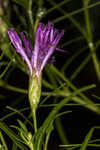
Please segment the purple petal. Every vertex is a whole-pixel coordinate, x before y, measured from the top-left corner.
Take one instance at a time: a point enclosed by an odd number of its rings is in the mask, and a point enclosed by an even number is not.
[[[31,61],[32,63],[32,67],[34,64],[34,68],[38,67],[37,66],[37,62],[39,49],[39,41],[41,29],[42,24],[40,23],[38,26],[38,28],[36,34],[35,40],[34,51],[32,55]]]
[[[43,60],[43,61],[41,65],[40,72],[42,71],[48,60],[51,56],[52,55],[54,50],[56,47],[57,46],[51,46],[53,47],[49,48],[48,52],[44,59]]]
[[[70,53],[67,51],[63,50],[59,48],[56,48],[56,50],[61,52],[64,53]]]
[[[22,47],[22,43],[18,35],[14,29],[10,29],[9,31],[8,29],[8,34],[11,41],[17,51],[19,52]]]
[[[56,48],[57,45],[61,37],[64,33],[64,31],[63,31],[59,34],[58,34],[56,38],[50,46],[49,45],[48,51],[45,57],[42,62],[40,71],[42,71],[49,58],[50,58]]]
[[[32,46],[29,39],[26,39],[24,33],[23,32],[19,33],[21,34],[24,44],[25,48],[25,51],[28,57],[31,58],[32,54]]]
[[[14,29],[10,29],[8,32],[9,37],[17,52],[22,56],[23,60],[25,60],[29,68],[31,74],[32,76],[32,66],[28,57],[26,53],[25,54],[25,50],[22,46],[22,43],[18,35]]]
[[[64,30],[62,30],[61,33],[58,33],[57,36],[56,36],[54,41],[53,42],[53,43],[57,43],[58,45],[59,40],[60,40],[64,33]]]
[[[54,26],[52,22],[50,21],[48,21],[48,30],[52,30],[50,29],[54,28]]]
[[[44,43],[47,43],[49,38],[49,35],[50,31],[47,31],[44,36]]]

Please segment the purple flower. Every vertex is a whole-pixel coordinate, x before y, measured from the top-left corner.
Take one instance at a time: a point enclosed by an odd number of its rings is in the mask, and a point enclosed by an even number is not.
[[[60,50],[59,48],[56,48],[58,43],[60,39],[64,33],[64,31],[63,29],[60,33],[57,29],[56,30],[51,22],[48,22],[48,26],[43,25],[45,24],[39,23],[36,34],[35,40],[34,49],[33,49],[29,39],[25,37],[24,33],[22,32],[20,33],[23,41],[23,44],[20,38],[14,29],[12,29],[8,30],[8,34],[11,41],[17,52],[21,55],[23,60],[25,61],[29,68],[31,76],[34,72],[38,78],[39,77],[45,65],[49,62],[50,62],[51,56],[53,53],[55,49]]]

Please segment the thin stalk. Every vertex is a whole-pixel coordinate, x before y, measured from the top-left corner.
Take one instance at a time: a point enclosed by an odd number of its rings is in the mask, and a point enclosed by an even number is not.
[[[96,73],[98,79],[100,82],[100,69],[98,59],[96,54],[95,47],[93,41],[93,34],[92,33],[90,19],[88,10],[87,6],[88,8],[88,4],[87,1],[85,1],[83,0],[83,4],[85,9],[84,9],[85,23],[86,23],[87,37],[88,37],[87,40],[89,47],[90,51],[92,54],[92,58]]]
[[[10,67],[12,63],[12,60],[10,60],[8,64],[4,70],[0,75],[0,79],[4,76]]]
[[[89,7],[79,9],[72,12],[63,16],[59,17],[53,20],[55,21],[52,22],[56,23],[61,21],[71,16],[78,14],[82,12],[86,9],[88,8],[88,9],[98,6],[96,5],[100,5],[100,1],[98,2],[97,2],[88,6]]]
[[[52,125],[53,127],[53,122],[51,122],[51,126],[50,129],[49,129],[47,134],[46,137],[44,145],[44,149],[42,150],[47,150],[49,148],[47,148],[50,137],[51,131],[52,133],[53,128]]]
[[[81,104],[77,103],[68,103],[70,104],[65,104],[65,106],[75,106],[73,107],[80,106],[78,107],[83,106],[87,107],[87,104],[79,103]],[[46,104],[44,105],[40,105],[40,107],[54,107],[58,104]],[[97,104],[91,104],[95,106],[100,106],[100,104],[96,103]],[[72,98],[73,100],[74,102],[74,98]],[[2,120],[1,118],[0,120]],[[81,99],[80,98],[80,100],[81,100]]]
[[[56,128],[59,134],[60,139],[63,144],[68,144],[68,139],[66,137],[62,123],[60,118],[57,118],[55,122],[56,124]]]
[[[11,91],[20,93],[24,94],[28,94],[28,90],[26,89],[19,88],[11,85],[7,83],[3,80],[0,80],[0,87],[5,88],[3,89],[7,89]],[[53,89],[53,86],[50,84],[45,80],[43,80],[43,82],[44,86],[48,88]],[[48,94],[49,93],[50,95],[50,92],[43,92],[42,93],[43,96],[47,96]]]
[[[0,55],[0,59],[1,61],[4,55],[4,52],[2,52],[2,54]]]
[[[37,125],[36,112],[36,107],[35,109],[32,101],[33,100],[29,98],[30,105],[32,114],[33,124],[34,128],[34,132],[37,133]]]
[[[0,81],[0,87],[2,87],[9,90],[20,93],[24,94],[28,94],[28,91],[20,88],[15,87],[6,83],[5,81],[1,80]]]
[[[47,9],[46,15],[49,15],[47,14],[52,13],[52,11],[53,11],[59,7],[59,8],[63,5],[64,5],[72,0],[65,0],[63,1],[62,1],[56,5],[55,5],[51,8],[48,10]],[[47,0],[48,2],[53,3],[53,1]]]
[[[65,71],[74,60],[81,54],[85,51],[86,51],[88,47],[83,47],[85,48],[81,48],[81,49],[76,52],[78,53],[76,53],[71,57],[68,59],[68,62],[67,60],[63,66],[62,65],[61,72],[64,74]],[[76,70],[75,73],[77,70],[76,68]],[[78,72],[79,72],[79,71],[78,70]]]
[[[78,75],[85,67],[91,59],[91,52],[82,62],[74,72],[70,77],[70,79],[71,81],[75,79]]]
[[[67,145],[58,145],[63,148],[73,147],[76,148],[74,147],[79,147],[83,144],[71,144]],[[87,144],[87,146],[96,147],[100,147],[100,144]]]
[[[47,147],[49,139],[50,136],[47,136],[44,146],[44,150],[47,150]]]
[[[29,2],[28,13],[31,26],[32,29],[33,27],[33,21],[32,8],[32,0],[29,0]]]
[[[35,32],[36,34],[37,27],[42,17],[41,10],[42,10],[43,0],[39,0],[38,2],[37,0],[38,5],[38,9],[36,15],[36,20],[34,24],[34,38],[35,36]]]
[[[52,64],[51,68],[55,73],[67,83],[68,87],[69,87],[74,91],[78,90],[77,89],[64,75],[58,70],[57,71],[57,67],[56,69]],[[89,104],[86,106],[89,106],[89,110],[90,109],[95,112],[99,114],[100,112],[98,108],[92,106],[93,102],[82,93],[81,94],[80,92],[79,97],[80,95],[83,100],[82,104]],[[79,103],[80,103],[79,99],[75,98],[74,100]]]
[[[33,124],[34,128],[34,132],[37,133],[37,125],[36,112],[36,107],[35,109],[33,103],[31,99],[29,99],[30,103],[31,110],[32,114]]]
[[[63,44],[62,43],[61,47],[67,46],[80,41],[86,39],[82,36],[79,36],[71,40],[67,41]]]
[[[5,150],[8,150],[7,145],[1,132],[0,130],[0,138]]]
[[[95,47],[93,43],[91,43],[93,42],[89,43],[89,47],[92,54],[92,58],[95,69],[96,74],[99,81],[100,81],[100,68],[98,59],[95,51]]]
[[[33,115],[31,116],[33,116],[34,128],[35,133],[37,133],[37,123],[36,114],[36,110],[32,111]]]
[[[57,4],[53,1],[47,0],[49,1],[51,5],[56,6],[57,6],[57,9],[64,15],[62,16],[66,16],[67,13],[67,17],[65,18],[68,18],[78,29],[83,35],[86,39],[87,38],[86,34],[84,30],[81,26],[80,23],[71,16],[70,17],[70,13],[68,13],[65,11]],[[59,21],[56,22],[56,19],[52,22],[56,23]],[[73,12],[72,11],[72,13],[73,13]],[[58,18],[58,20],[59,20],[59,19]]]
[[[37,18],[34,25],[34,36],[35,38],[35,34],[37,29],[38,23],[39,25],[40,18]]]

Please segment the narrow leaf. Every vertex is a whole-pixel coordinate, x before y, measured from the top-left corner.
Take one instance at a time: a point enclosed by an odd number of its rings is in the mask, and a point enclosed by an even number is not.
[[[21,150],[27,150],[26,145],[25,147],[22,143],[22,141],[19,136],[14,133],[6,124],[0,121],[0,127],[10,138]]]
[[[28,0],[11,0],[14,2],[18,4],[26,9],[28,8]]]

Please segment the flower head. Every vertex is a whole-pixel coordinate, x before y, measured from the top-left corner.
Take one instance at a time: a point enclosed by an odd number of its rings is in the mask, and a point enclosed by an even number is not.
[[[43,25],[45,24],[39,23],[36,33],[34,48],[35,49],[33,49],[29,39],[26,38],[23,32],[20,33],[23,41],[23,44],[20,38],[14,29],[12,29],[8,30],[8,34],[11,41],[17,52],[21,55],[23,60],[25,61],[29,68],[31,76],[34,72],[38,78],[39,77],[45,65],[47,64],[51,57],[55,49],[58,49],[59,51],[59,48],[57,48],[57,45],[59,41],[64,33],[64,31],[63,29],[60,33],[57,29],[56,30],[51,22],[48,22],[48,26]]]

